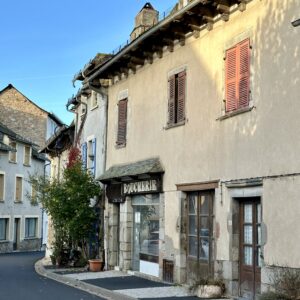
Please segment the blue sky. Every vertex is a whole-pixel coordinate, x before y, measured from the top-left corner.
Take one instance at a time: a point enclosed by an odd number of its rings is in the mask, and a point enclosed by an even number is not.
[[[71,122],[73,115],[65,110],[65,105],[68,99],[77,92],[79,84],[74,89],[71,82],[73,77],[97,52],[106,53],[110,52],[128,39],[134,25],[134,17],[147,1],[137,0],[118,0],[112,1],[90,0],[81,1],[75,0],[53,0],[49,1],[37,0],[11,0],[1,2],[0,35],[0,91],[10,83],[11,83],[25,95],[44,109],[54,112],[67,124]],[[151,0],[151,4],[161,13],[170,9],[178,1],[174,0]]]

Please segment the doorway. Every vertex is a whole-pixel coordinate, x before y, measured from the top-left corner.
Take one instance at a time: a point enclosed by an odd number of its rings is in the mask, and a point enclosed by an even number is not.
[[[13,246],[13,250],[15,251],[19,249],[20,239],[20,218],[15,218],[14,221],[14,233]]]
[[[261,254],[261,233],[262,211],[261,202],[259,197],[255,198],[245,198],[240,201],[240,244],[239,248],[240,274],[239,278],[240,286],[240,296],[249,299],[255,299],[260,294],[261,278],[261,267],[262,263]]]

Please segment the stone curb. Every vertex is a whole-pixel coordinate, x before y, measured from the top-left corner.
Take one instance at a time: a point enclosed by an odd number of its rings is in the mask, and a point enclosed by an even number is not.
[[[111,300],[135,300],[138,298],[135,298],[121,294],[117,292],[106,289],[96,286],[90,284],[76,279],[66,277],[47,270],[44,267],[43,263],[44,259],[41,259],[35,263],[35,271],[40,275],[64,284],[84,291],[97,296],[100,297]]]

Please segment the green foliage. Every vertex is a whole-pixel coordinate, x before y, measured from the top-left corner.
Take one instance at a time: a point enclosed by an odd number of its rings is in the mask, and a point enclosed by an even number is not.
[[[36,192],[35,199],[30,199],[35,203],[40,202],[47,213],[51,216],[55,234],[54,254],[56,257],[63,256],[67,249],[80,247],[84,249],[88,237],[92,230],[92,225],[96,217],[94,209],[90,205],[90,199],[101,195],[101,189],[99,185],[91,175],[91,174],[82,168],[81,162],[79,159],[71,163],[63,172],[61,181],[55,179],[51,180],[40,177],[33,177],[29,179]]]

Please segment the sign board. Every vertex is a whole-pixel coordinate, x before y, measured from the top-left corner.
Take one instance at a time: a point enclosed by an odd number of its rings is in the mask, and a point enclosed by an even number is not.
[[[125,183],[122,184],[121,191],[122,195],[126,196],[131,195],[142,194],[153,193],[157,193],[161,192],[162,188],[162,183],[160,178],[153,178],[147,180],[137,181]]]

